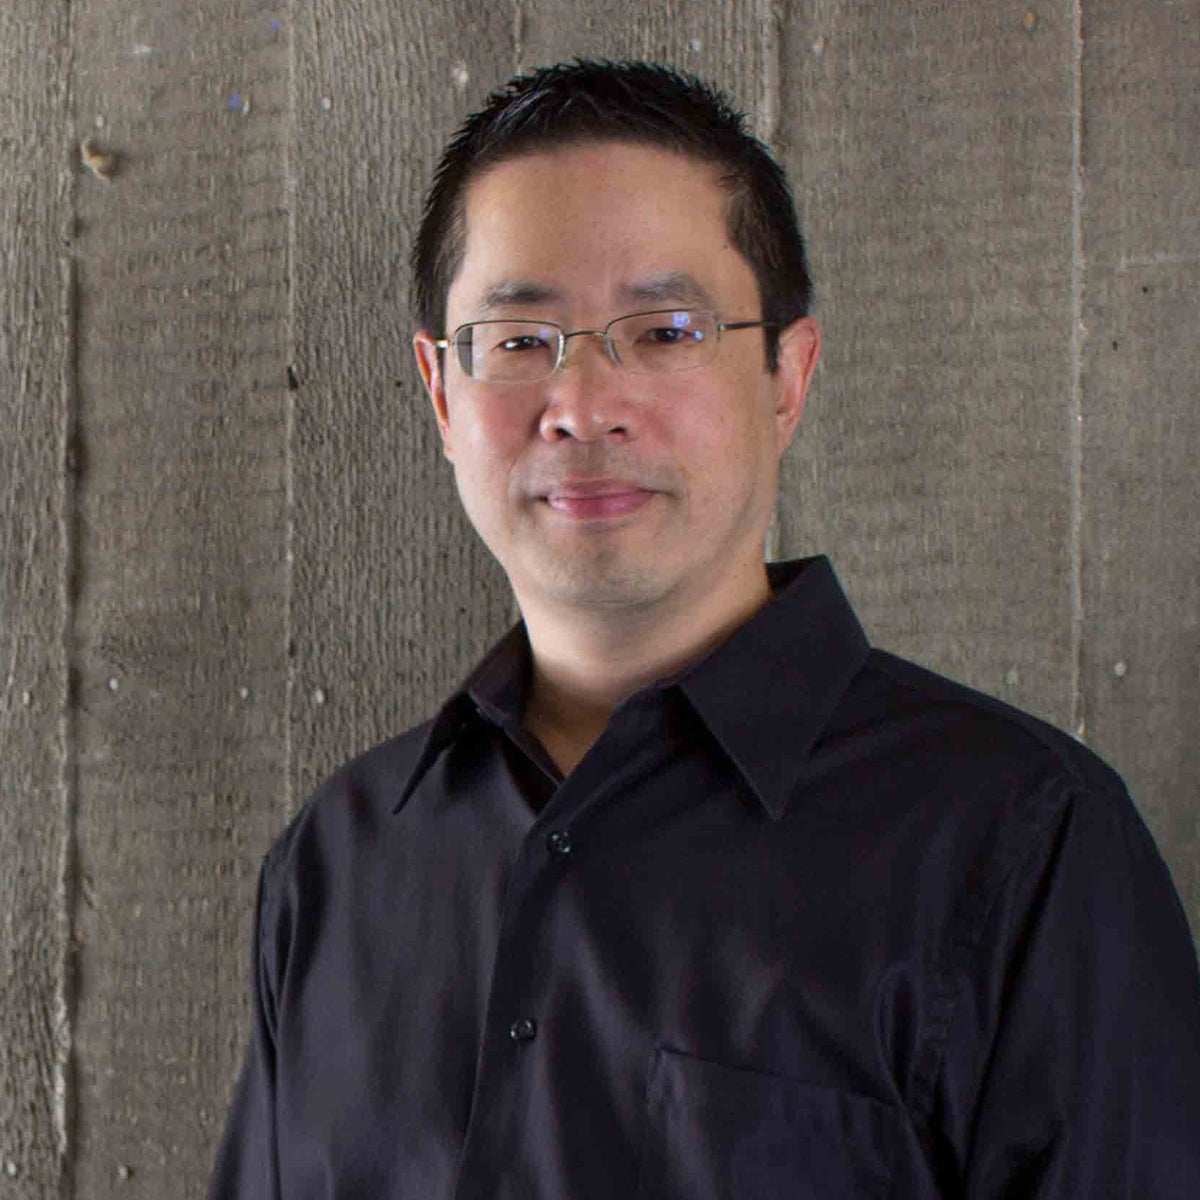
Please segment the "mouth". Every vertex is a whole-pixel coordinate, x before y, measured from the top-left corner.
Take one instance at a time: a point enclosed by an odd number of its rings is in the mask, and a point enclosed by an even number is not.
[[[567,480],[555,484],[540,498],[555,512],[575,520],[592,521],[618,518],[637,512],[648,502],[654,492],[630,481],[607,479],[590,481],[580,480]]]

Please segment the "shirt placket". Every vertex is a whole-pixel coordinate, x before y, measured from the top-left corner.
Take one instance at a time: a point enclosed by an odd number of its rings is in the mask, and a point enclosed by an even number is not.
[[[542,1003],[554,981],[555,963],[544,932],[559,883],[586,850],[591,815],[621,792],[633,756],[617,749],[659,725],[652,700],[636,703],[616,715],[605,738],[561,786],[532,825],[520,849],[507,885],[477,1066],[472,1107],[454,1192],[454,1200],[532,1200],[543,1193],[538,1131],[523,1127],[530,1090],[538,1074],[536,1056],[550,1053],[555,1033],[542,1022]]]

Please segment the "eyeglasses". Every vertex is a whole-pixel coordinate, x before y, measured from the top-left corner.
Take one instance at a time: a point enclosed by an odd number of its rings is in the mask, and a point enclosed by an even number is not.
[[[525,384],[545,380],[563,366],[569,339],[586,336],[603,338],[608,356],[617,366],[637,374],[657,375],[692,370],[715,360],[721,332],[752,328],[776,328],[775,323],[763,321],[722,322],[714,313],[705,310],[681,309],[635,313],[612,320],[602,330],[584,329],[567,332],[554,322],[527,320],[500,320],[471,322],[458,327],[449,338],[436,340],[437,348],[454,349],[462,371],[479,382]]]

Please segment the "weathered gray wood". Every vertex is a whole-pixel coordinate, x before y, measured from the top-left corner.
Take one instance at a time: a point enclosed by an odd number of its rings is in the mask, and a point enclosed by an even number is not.
[[[517,62],[524,70],[576,57],[652,59],[694,73],[728,90],[751,119],[756,133],[769,139],[775,135],[782,49],[782,10],[771,0],[733,0],[729,3],[709,3],[704,0],[688,0],[672,5],[627,5],[618,10],[617,18],[595,7],[556,0],[523,0],[518,7]]]
[[[1200,496],[1200,313],[1195,289],[1200,253],[1200,27],[1196,5],[1106,0],[1084,7],[1084,289],[1083,456],[1083,697],[1088,739],[1122,771],[1165,852],[1198,934],[1200,930],[1200,543],[1196,525]]]
[[[440,455],[433,419],[413,365],[407,258],[435,162],[450,131],[509,71],[513,58],[512,10],[472,4],[398,5],[382,0],[324,0],[297,5],[295,187],[296,375],[294,438],[295,576],[293,618],[296,676],[292,713],[292,769],[297,799],[347,756],[424,718],[482,651],[511,621],[512,603],[506,581],[461,515],[450,472]]]
[[[512,0],[499,7],[318,0],[285,9],[264,5],[75,2],[9,1],[0,12],[0,1194],[19,1198],[199,1195],[204,1186],[246,1036],[246,948],[257,856],[312,784],[342,758],[424,716],[511,617],[507,584],[462,517],[411,360],[407,257],[435,157],[458,120],[513,71],[577,54],[656,57],[713,78],[736,95],[791,169],[812,247],[828,347],[803,434],[787,465],[780,515],[782,553],[830,550],[877,640],[1070,726],[1081,712],[1089,740],[1123,772],[1161,842],[1200,932],[1200,568],[1191,516],[1200,501],[1200,327],[1193,293],[1200,253],[1200,35],[1195,4],[1091,3],[1077,43],[1077,5],[1024,6],[695,0],[605,11],[560,0]],[[100,181],[65,153],[86,136],[117,157],[112,182]],[[75,987],[65,966],[69,934],[78,945]]]
[[[111,183],[81,174],[78,191],[80,475],[78,499],[78,747],[79,981],[75,1036],[73,1194],[82,1197],[195,1197],[203,1191],[245,1036],[248,937],[256,861],[286,813],[286,387],[288,292],[285,169],[289,42],[275,6],[204,1],[184,6],[138,0],[117,10],[102,0],[74,4],[75,126],[117,159]]]
[[[67,925],[63,863],[69,828],[64,731],[67,706],[66,616],[68,563],[65,456],[68,423],[69,285],[63,241],[69,232],[69,183],[65,165],[67,4],[17,0],[0,10],[0,1193],[24,1200],[58,1195],[63,1173],[64,1134],[62,1108],[68,1032],[64,1018]]]
[[[787,26],[780,140],[808,233],[827,345],[799,442],[785,472],[781,541],[789,553],[830,550],[876,641],[1067,726],[1072,716],[1072,148],[1075,60],[1073,4],[1038,5],[1036,17],[1021,6],[974,4],[869,5],[820,0]]]

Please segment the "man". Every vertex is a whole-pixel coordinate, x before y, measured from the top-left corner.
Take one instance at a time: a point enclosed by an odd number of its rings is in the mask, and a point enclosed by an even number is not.
[[[702,84],[651,65],[575,62],[516,80],[468,121],[442,158],[416,248],[419,365],[466,511],[510,579],[524,619],[429,722],[351,762],[315,795],[266,857],[259,894],[252,1041],[211,1190],[214,1197],[371,1197],[424,1200],[776,1197],[1179,1197],[1200,1196],[1200,984],[1186,922],[1163,865],[1117,778],[1076,742],[1027,716],[869,647],[825,559],[765,567],[761,557],[781,456],[797,425],[820,348],[801,239],[783,175],[726,102]]]

